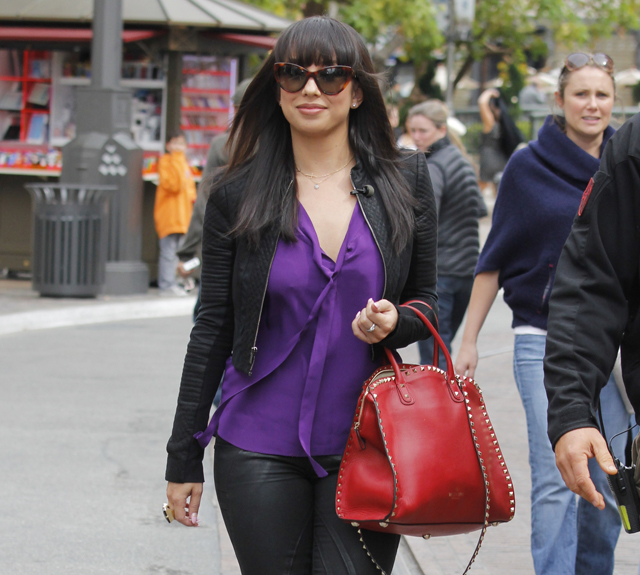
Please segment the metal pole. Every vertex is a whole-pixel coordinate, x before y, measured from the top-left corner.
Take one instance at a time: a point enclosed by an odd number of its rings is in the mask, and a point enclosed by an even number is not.
[[[168,79],[166,92],[167,96],[166,121],[166,133],[173,133],[180,129],[181,121],[181,95],[182,86],[180,80],[182,77],[182,52],[170,51],[168,55],[168,68],[167,75]],[[178,78],[178,82],[173,80]]]
[[[90,86],[78,87],[76,103],[76,138],[63,148],[63,165],[61,181],[85,184],[106,184],[116,186],[118,191],[110,197],[108,209],[108,250],[103,293],[112,294],[146,293],[148,286],[148,268],[141,262],[143,187],[142,174],[143,152],[130,137],[132,92],[120,86],[122,59],[122,0],[94,0],[92,51],[92,82]]]
[[[120,80],[122,61],[122,33],[123,29],[122,16],[122,0],[94,0],[92,51],[92,88],[107,88],[118,89],[120,85]]]
[[[448,3],[449,19],[449,23],[447,39],[447,78],[446,103],[451,115],[454,115],[453,102],[453,79],[455,60],[455,32],[456,28],[455,7],[454,0],[449,0]]]

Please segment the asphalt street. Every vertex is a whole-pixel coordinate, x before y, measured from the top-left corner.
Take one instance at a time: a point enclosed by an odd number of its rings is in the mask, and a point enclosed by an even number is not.
[[[239,575],[223,526],[219,530],[211,476],[211,460],[207,458],[207,479],[199,529],[189,529],[163,520],[165,446],[171,426],[178,384],[191,322],[188,316],[159,319],[143,319],[0,335],[0,487],[0,575],[118,575]],[[529,548],[529,468],[524,415],[513,379],[511,366],[513,338],[509,329],[510,313],[502,301],[496,301],[478,342],[481,359],[477,375],[516,490],[517,509],[515,519],[509,524],[490,528],[472,574],[533,575]],[[426,575],[461,573],[473,551],[477,534],[447,538],[407,540],[417,561]],[[640,538],[622,533],[617,551],[615,575],[637,575]],[[414,346],[403,353],[404,361],[417,361],[417,350]]]
[[[0,411],[0,484],[2,488],[2,512],[0,516],[0,574],[5,575],[143,575],[220,574],[216,510],[209,499],[202,504],[200,528],[189,529],[167,524],[161,512],[166,486],[164,480],[165,446],[170,431],[180,373],[191,322],[187,317],[82,326],[9,335],[0,337],[1,394]]]

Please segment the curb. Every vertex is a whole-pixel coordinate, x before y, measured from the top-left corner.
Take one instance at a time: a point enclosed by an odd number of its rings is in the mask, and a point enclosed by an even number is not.
[[[155,301],[134,301],[115,303],[100,304],[59,309],[24,312],[4,315],[0,315],[0,335],[55,328],[140,319],[148,319],[191,315],[196,301],[195,296],[170,299],[159,299]]]
[[[395,563],[391,575],[425,575],[425,574],[412,551],[404,536],[401,536]]]

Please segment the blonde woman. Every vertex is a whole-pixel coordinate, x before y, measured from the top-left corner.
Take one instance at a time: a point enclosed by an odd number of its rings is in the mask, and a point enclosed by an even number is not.
[[[568,56],[561,72],[555,97],[557,105],[564,113],[562,117],[549,116],[538,134],[538,140],[512,155],[504,172],[493,213],[492,228],[478,262],[462,343],[455,364],[457,373],[473,376],[478,363],[477,337],[499,289],[504,288],[504,299],[513,312],[514,344],[514,375],[526,415],[532,488],[531,497],[531,548],[536,575],[577,575],[612,574],[614,565],[614,550],[622,526],[604,474],[594,461],[590,467],[593,478],[607,501],[605,511],[599,511],[582,499],[577,504],[576,497],[565,485],[555,464],[555,458],[547,433],[547,398],[544,387],[543,358],[545,352],[548,306],[560,252],[568,236],[584,190],[599,167],[600,157],[614,130],[609,126],[615,95],[612,60],[604,54],[591,55],[578,53]],[[628,416],[615,384],[611,383],[601,393],[602,410],[609,437],[627,428]]]

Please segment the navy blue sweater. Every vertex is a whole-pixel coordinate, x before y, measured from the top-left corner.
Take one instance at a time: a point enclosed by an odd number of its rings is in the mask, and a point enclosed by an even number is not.
[[[538,139],[513,155],[505,168],[493,212],[492,227],[476,267],[476,273],[500,270],[499,283],[504,289],[504,299],[513,312],[512,326],[530,325],[542,329],[547,329],[548,304],[557,264],[562,248],[568,236],[584,190],[590,179],[598,170],[600,161],[587,153],[570,140],[549,115],[538,135]],[[601,153],[614,130],[609,126],[604,133]]]

